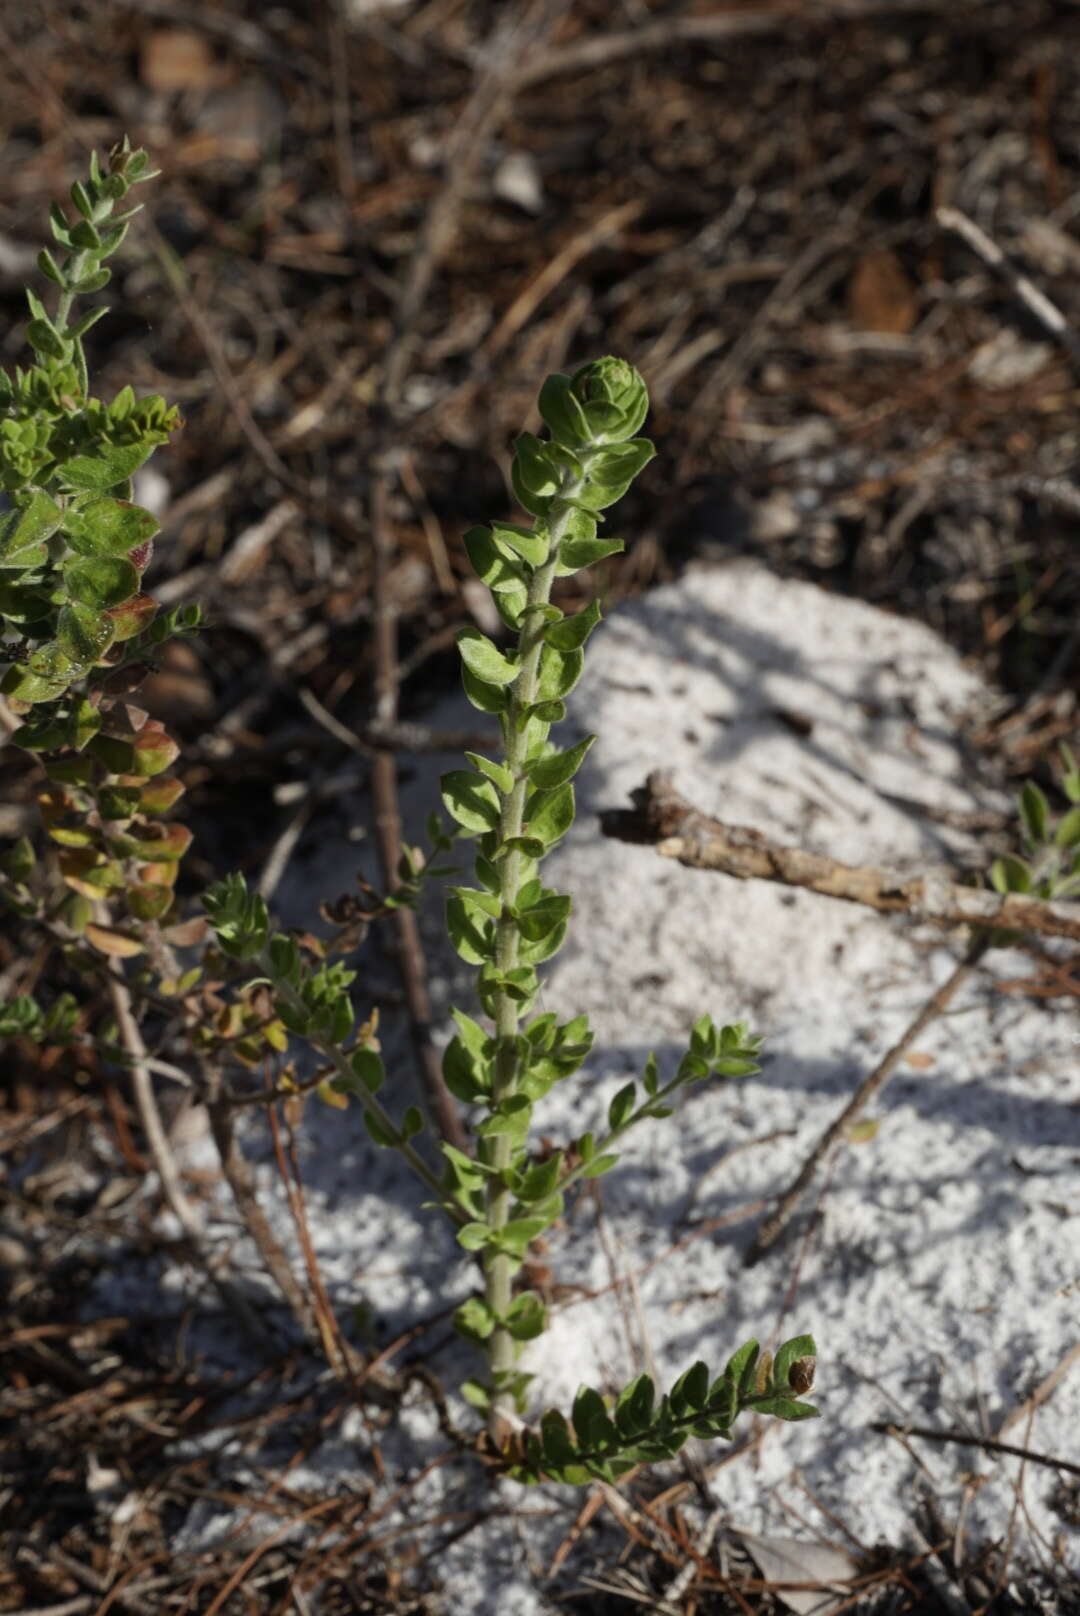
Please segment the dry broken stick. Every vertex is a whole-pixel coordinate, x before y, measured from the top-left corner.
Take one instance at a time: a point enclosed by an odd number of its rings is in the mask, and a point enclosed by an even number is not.
[[[965,925],[1031,932],[1080,942],[1080,906],[1072,902],[1048,902],[1016,891],[1005,894],[960,884],[938,875],[907,876],[885,868],[847,865],[824,855],[775,843],[751,828],[729,825],[697,810],[678,793],[664,772],[650,773],[644,786],[631,793],[633,809],[606,811],[600,815],[603,833],[613,839],[655,845],[658,852],[691,868],[715,871],[742,879],[765,879],[870,907],[882,913],[897,913],[945,927]]]

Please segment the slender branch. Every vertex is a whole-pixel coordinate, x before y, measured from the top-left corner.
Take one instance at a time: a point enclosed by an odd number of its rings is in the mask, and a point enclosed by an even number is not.
[[[1080,1464],[1051,1456],[1039,1454],[1030,1449],[984,1436],[958,1431],[943,1431],[927,1427],[917,1427],[909,1425],[898,1426],[893,1422],[873,1422],[869,1428],[873,1431],[891,1435],[914,1436],[924,1439],[958,1445],[977,1447],[991,1453],[999,1453],[1017,1457],[1032,1463],[1056,1469],[1080,1477]]]
[[[318,1325],[311,1303],[293,1274],[287,1255],[275,1237],[269,1222],[258,1201],[251,1167],[235,1138],[235,1120],[229,1099],[223,1094],[220,1074],[208,1069],[204,1074],[204,1087],[209,1123],[225,1179],[231,1191],[238,1211],[267,1271],[300,1328],[303,1337],[311,1344],[319,1343]]]
[[[794,1214],[803,1195],[811,1183],[820,1164],[867,1103],[882,1090],[901,1058],[926,1028],[942,1013],[971,974],[992,943],[989,934],[978,934],[972,938],[964,955],[943,985],[935,992],[898,1041],[859,1085],[848,1103],[823,1133],[789,1188],[782,1196],[775,1210],[762,1224],[744,1259],[744,1266],[754,1266],[776,1244]]]
[[[468,1221],[466,1214],[447,1199],[438,1177],[408,1141],[403,1140],[393,1119],[373,1093],[357,1080],[346,1053],[334,1043],[309,1036],[309,1042],[348,1084],[349,1092],[356,1095],[365,1109],[375,1120],[384,1133],[396,1141],[396,1147],[414,1173],[436,1197],[439,1205],[457,1225]],[[288,1001],[304,1017],[308,1012],[302,998],[291,985],[276,974],[269,956],[265,953],[258,957],[259,968],[271,981],[275,991]]]
[[[167,1205],[179,1222],[193,1253],[229,1307],[239,1315],[254,1335],[265,1336],[265,1328],[242,1292],[222,1278],[204,1249],[202,1229],[182,1186],[179,1171],[161,1119],[147,1062],[147,1051],[134,1011],[131,995],[119,960],[111,957],[108,962],[107,986],[121,1041],[129,1058],[133,1092],[142,1127]]]
[[[846,865],[826,856],[774,843],[753,829],[729,825],[697,810],[680,796],[664,773],[650,773],[644,787],[632,792],[633,810],[609,810],[600,815],[603,834],[618,840],[652,844],[660,854],[691,868],[715,871],[742,879],[765,879],[870,907],[882,913],[898,913],[945,927],[964,925],[1033,932],[1080,941],[1080,905],[1064,902],[1049,903],[1018,893],[1003,894],[955,883],[946,876],[906,876],[884,868]]]
[[[685,1085],[685,1079],[677,1077],[658,1089],[655,1095],[650,1096],[616,1129],[611,1129],[596,1142],[592,1163],[600,1158],[629,1131],[652,1114],[652,1107],[663,1103]],[[559,1179],[557,1186],[558,1192],[563,1192],[585,1175],[592,1162],[581,1162]]]
[[[166,1202],[187,1236],[197,1248],[201,1245],[202,1234],[198,1220],[182,1186],[179,1171],[168,1140],[157,1104],[147,1060],[147,1050],[134,1013],[132,999],[119,960],[110,959],[108,963],[107,986],[121,1041],[128,1057],[133,1093],[140,1120]]]
[[[516,86],[515,68],[542,39],[565,8],[568,0],[530,0],[502,18],[488,45],[471,94],[454,129],[447,154],[445,178],[426,215],[409,263],[397,310],[396,329],[385,360],[379,401],[383,418],[374,466],[371,501],[372,563],[372,609],[374,632],[374,723],[385,732],[397,725],[399,682],[396,612],[388,587],[393,548],[388,509],[391,490],[398,473],[398,458],[392,446],[401,431],[397,420],[416,342],[418,322],[434,279],[455,236],[460,209],[483,155]],[[426,964],[415,913],[404,907],[395,913],[399,964],[414,1043],[428,1103],[444,1140],[465,1152],[469,1141],[454,1101],[443,1080],[441,1062],[431,1036],[431,1013]],[[401,849],[395,761],[392,752],[381,748],[373,758],[371,775],[376,840],[386,886],[394,881]]]

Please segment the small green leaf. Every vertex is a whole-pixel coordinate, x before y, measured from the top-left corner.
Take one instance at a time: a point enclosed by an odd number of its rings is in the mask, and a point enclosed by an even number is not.
[[[610,1103],[608,1110],[608,1123],[610,1131],[617,1131],[622,1128],[634,1110],[636,1098],[636,1084],[631,1081],[618,1091]]]
[[[781,1389],[788,1387],[791,1367],[799,1359],[817,1357],[817,1348],[813,1337],[805,1333],[785,1341],[777,1350],[773,1365],[772,1374],[773,1384]]]
[[[517,922],[520,933],[527,941],[534,942],[546,937],[558,926],[564,925],[571,912],[572,904],[570,897],[546,890],[537,900],[519,911]]]
[[[518,1200],[524,1203],[540,1202],[545,1200],[555,1191],[562,1170],[563,1156],[561,1151],[556,1151],[546,1161],[537,1163],[528,1168],[517,1185],[516,1193]]]
[[[57,477],[69,488],[102,493],[129,479],[153,452],[154,444],[142,442],[123,445],[102,445],[94,456],[78,456],[57,467]]]
[[[57,642],[75,663],[89,666],[101,659],[114,637],[114,627],[109,617],[80,603],[61,607],[57,622]]]
[[[469,1378],[462,1382],[460,1390],[462,1395],[469,1404],[485,1414],[491,1406],[491,1395],[489,1389],[480,1382],[473,1378]]]
[[[497,547],[504,552],[508,549],[532,568],[543,564],[549,553],[550,541],[546,533],[515,524],[492,522],[490,530]]]
[[[516,441],[512,473],[516,493],[526,493],[535,499],[549,499],[558,492],[561,480],[561,472],[558,459],[553,454],[550,446],[543,443],[531,433],[523,432]],[[521,500],[527,509],[532,509],[526,501]]]
[[[453,1315],[454,1326],[458,1333],[466,1339],[476,1343],[482,1343],[493,1333],[497,1320],[485,1301],[477,1295],[469,1298],[456,1309]]]
[[[538,404],[540,413],[555,439],[572,448],[587,444],[593,436],[584,408],[573,391],[571,378],[563,374],[554,374],[545,379],[539,395]]]
[[[523,1140],[527,1132],[532,1112],[532,1104],[527,1095],[518,1093],[507,1096],[484,1120],[476,1130],[479,1137],[488,1138],[508,1136],[517,1141]]]
[[[583,645],[592,631],[600,621],[601,616],[599,604],[594,600],[585,610],[571,617],[550,625],[545,631],[545,643],[561,651],[571,651],[577,649]]]
[[[401,1137],[406,1143],[423,1131],[424,1123],[423,1115],[419,1107],[414,1105],[407,1108],[403,1116],[401,1124]],[[352,1018],[351,1013],[349,1019],[351,1027]]]
[[[349,1064],[356,1079],[367,1091],[373,1094],[377,1093],[385,1081],[385,1066],[381,1056],[377,1051],[367,1046],[360,1046],[352,1051],[349,1056]]]
[[[7,562],[14,560],[18,555],[44,543],[60,526],[64,514],[47,493],[34,489],[28,503],[0,516],[0,561]]]
[[[550,847],[564,835],[573,823],[575,812],[574,788],[570,782],[548,790],[537,790],[530,796],[526,809],[527,832],[529,836],[543,842],[545,848]]]
[[[464,663],[461,670],[462,684],[466,697],[474,707],[483,712],[498,714],[505,712],[509,705],[509,693],[505,685],[490,683],[476,676]]]
[[[482,924],[483,918],[499,919],[502,912],[502,899],[497,895],[484,890],[454,886],[447,890],[461,901],[477,922]]]
[[[507,1326],[512,1337],[516,1340],[522,1341],[535,1339],[544,1333],[547,1323],[546,1310],[540,1297],[531,1292],[523,1292],[516,1297],[512,1303],[506,1317]]]
[[[654,1383],[647,1374],[641,1374],[631,1381],[620,1394],[616,1402],[614,1413],[615,1421],[621,1436],[634,1437],[648,1428],[652,1415],[655,1396]]]
[[[555,751],[531,763],[528,771],[530,780],[535,787],[554,788],[572,779],[597,738],[589,735],[576,745],[564,751]]]
[[[597,1178],[604,1175],[615,1167],[621,1158],[616,1154],[606,1153],[598,1157],[594,1157],[583,1170],[582,1176],[589,1179]]]
[[[138,592],[138,573],[130,562],[116,558],[102,557],[78,561],[67,566],[63,573],[65,586],[70,596],[76,601],[99,610],[120,605]]]
[[[1029,842],[1040,846],[1046,839],[1049,816],[1049,805],[1044,794],[1035,782],[1029,781],[1024,784],[1020,794],[1020,814]]]
[[[778,1395],[752,1399],[750,1405],[756,1413],[771,1415],[784,1421],[796,1421],[820,1417],[820,1412],[815,1406],[787,1397]]]
[[[369,1135],[375,1144],[381,1148],[396,1148],[398,1140],[395,1134],[387,1129],[380,1120],[367,1111],[363,1111],[363,1118],[364,1124]]]
[[[993,861],[990,872],[991,883],[1000,894],[1005,895],[1011,892],[1026,893],[1030,891],[1032,886],[1032,873],[1026,862],[1013,855],[1006,855]]]
[[[618,1433],[609,1416],[603,1399],[596,1390],[583,1385],[575,1397],[572,1410],[572,1420],[579,1444],[584,1448],[598,1448],[602,1450],[618,1444]]]
[[[473,771],[458,770],[447,773],[441,779],[441,797],[446,810],[462,828],[474,834],[483,834],[498,827],[501,813],[501,802],[494,783]]]
[[[543,1454],[542,1462],[550,1466],[559,1466],[574,1462],[578,1453],[564,1416],[557,1409],[548,1409],[542,1416],[540,1425]]]
[[[564,539],[560,547],[557,575],[565,576],[589,567],[610,556],[622,552],[625,546],[621,540],[612,540],[593,537],[569,537]]]
[[[1057,826],[1054,837],[1054,841],[1057,846],[1067,848],[1080,844],[1080,805],[1070,809],[1065,813]]]
[[[760,1351],[757,1340],[749,1340],[730,1357],[723,1373],[723,1378],[735,1386],[740,1396],[745,1397],[752,1392],[755,1382],[755,1374]]]
[[[468,670],[477,678],[489,684],[504,685],[511,683],[517,676],[519,669],[500,653],[492,642],[477,629],[469,627],[460,631],[455,639],[463,662]]]
[[[507,554],[508,546],[496,543],[492,531],[485,527],[474,527],[466,533],[463,541],[472,566],[479,577],[494,594],[505,593],[512,595],[519,593],[524,597],[528,572],[517,553]]]
[[[464,1249],[472,1251],[480,1250],[491,1242],[492,1234],[487,1225],[479,1222],[470,1222],[461,1227],[457,1232],[457,1241]]]
[[[584,667],[584,652],[580,649],[562,650],[546,644],[541,652],[540,669],[536,702],[543,703],[560,701],[576,686]]]
[[[459,897],[449,895],[446,906],[447,931],[453,946],[465,962],[474,965],[481,965],[493,958],[494,938],[494,927],[492,922],[479,920],[475,911],[471,911]]]
[[[153,538],[160,526],[156,518],[149,512],[129,502],[110,498],[101,498],[79,507],[75,507],[64,513],[63,530],[73,550],[84,556],[123,556]]]
[[[27,340],[36,352],[50,359],[65,363],[70,359],[73,346],[70,340],[60,336],[49,320],[33,319],[28,324],[26,331]]]
[[[503,795],[508,795],[513,787],[513,775],[505,765],[490,760],[475,752],[466,751],[465,756],[475,769],[492,781]]]

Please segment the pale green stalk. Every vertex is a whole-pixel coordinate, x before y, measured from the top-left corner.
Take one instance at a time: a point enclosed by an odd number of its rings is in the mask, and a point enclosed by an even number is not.
[[[563,489],[553,503],[548,560],[531,577],[518,642],[520,672],[510,688],[510,706],[503,720],[505,762],[513,778],[512,789],[503,800],[499,829],[500,843],[521,836],[527,787],[525,714],[536,701],[545,622],[541,609],[549,603],[560,544],[585,479],[567,471]],[[495,996],[495,1034],[497,1042],[494,1076],[493,1109],[515,1092],[520,1071],[516,1043],[519,1018],[518,1002],[502,989]],[[496,926],[496,964],[501,973],[514,969],[518,961],[519,931],[511,913],[520,889],[520,852],[513,850],[499,863],[502,915]],[[485,1262],[485,1300],[497,1320],[505,1317],[511,1302],[512,1261],[506,1254],[491,1252]],[[513,1368],[515,1340],[504,1325],[497,1323],[486,1345],[493,1379]],[[493,1232],[504,1228],[508,1220],[512,1194],[499,1177],[487,1180],[487,1224]],[[492,1139],[490,1165],[505,1172],[511,1164],[512,1140],[505,1133]],[[489,1429],[497,1441],[504,1412],[514,1404],[512,1394],[500,1388],[493,1397]]]

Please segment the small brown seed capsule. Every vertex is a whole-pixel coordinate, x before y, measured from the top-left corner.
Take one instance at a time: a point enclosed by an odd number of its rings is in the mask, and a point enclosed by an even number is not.
[[[795,1360],[790,1367],[788,1379],[789,1386],[798,1396],[810,1391],[814,1384],[816,1365],[816,1358],[812,1356],[807,1356]]]

